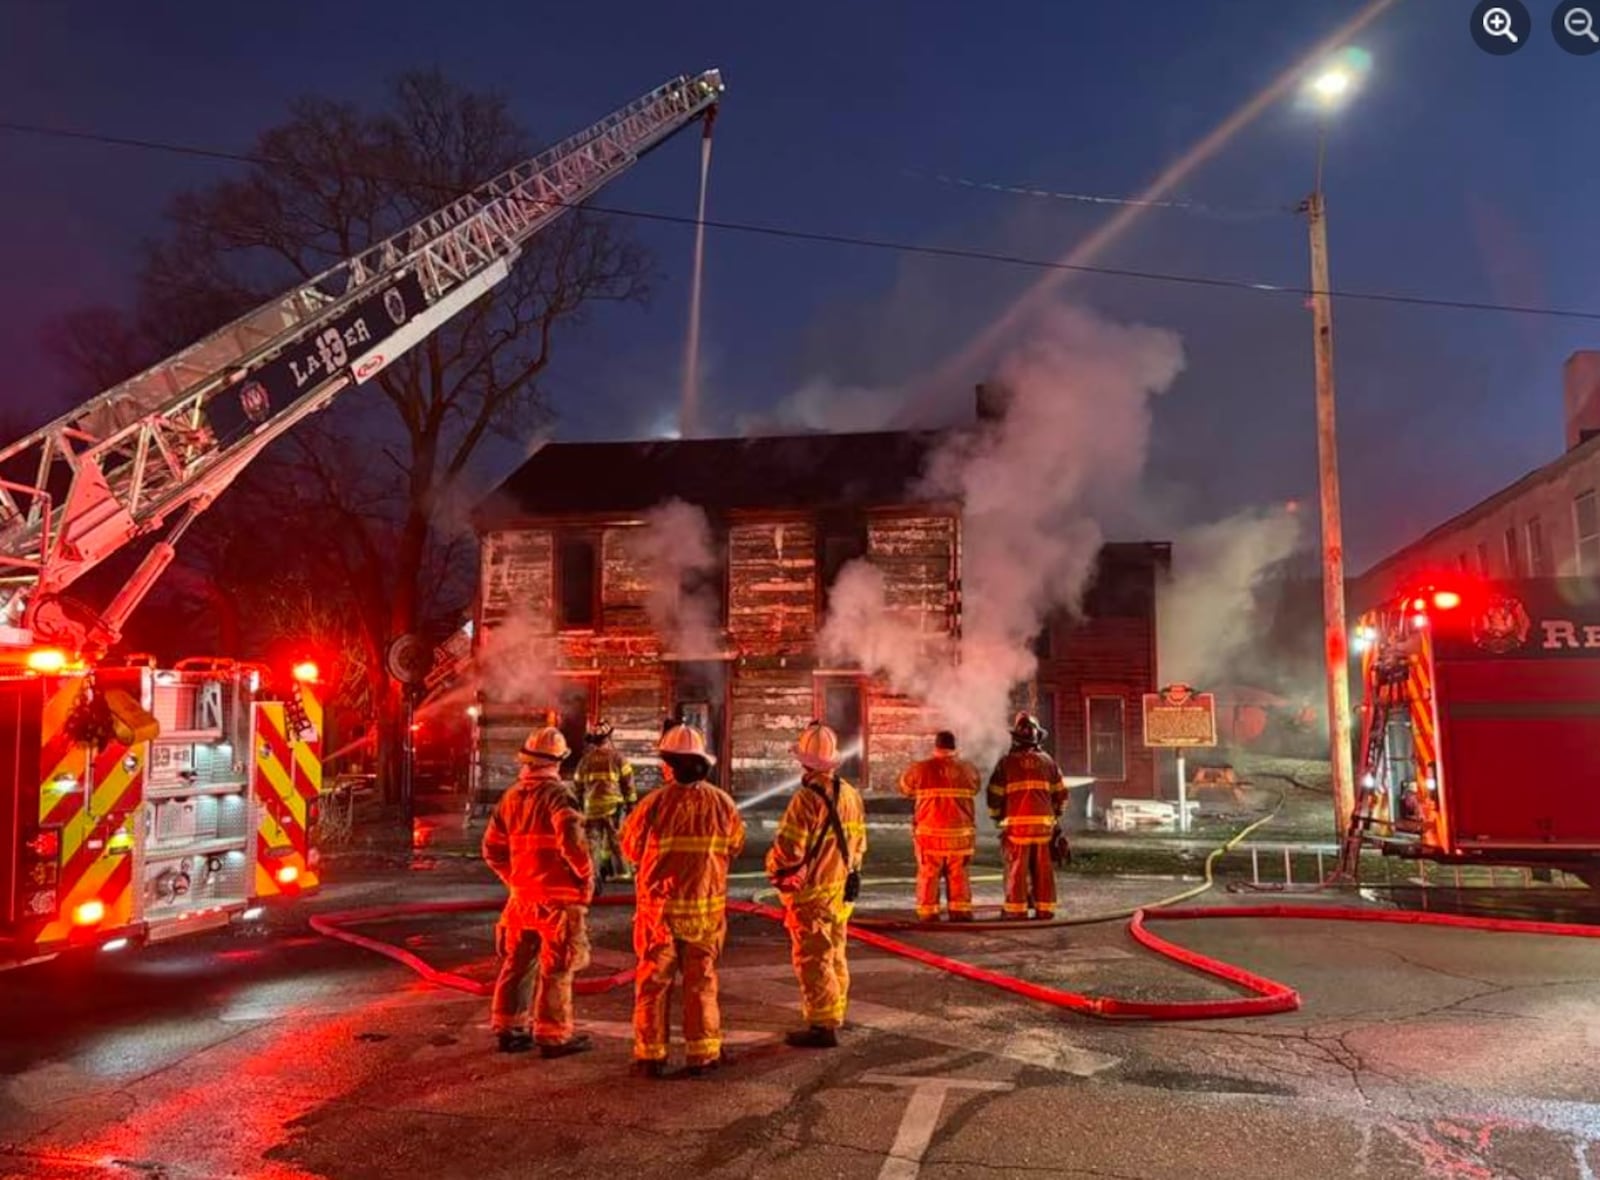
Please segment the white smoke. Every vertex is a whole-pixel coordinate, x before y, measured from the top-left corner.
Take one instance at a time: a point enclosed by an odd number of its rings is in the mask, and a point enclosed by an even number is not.
[[[880,431],[894,428],[905,411],[906,399],[902,391],[835,384],[823,377],[808,382],[766,413],[746,416],[739,421],[740,433],[747,436],[782,435],[801,433],[843,433]]]
[[[826,658],[852,661],[887,679],[895,691],[923,699],[975,757],[990,753],[1003,744],[1012,689],[1035,671],[1031,642],[1052,610],[1077,607],[1103,539],[1096,520],[1099,513],[1135,496],[1148,449],[1152,397],[1168,389],[1184,365],[1177,335],[1154,327],[1115,324],[1087,311],[1061,306],[1042,314],[997,370],[997,383],[1011,395],[1004,417],[951,437],[931,458],[922,490],[964,504],[962,633],[956,641],[920,634],[886,599],[882,575],[864,562],[847,567],[835,585],[820,641]]]
[[[685,659],[715,657],[719,648],[719,600],[715,581],[722,571],[710,525],[703,510],[676,498],[648,511],[644,526],[628,539],[630,554],[644,565],[650,583],[644,607],[666,651]]]
[[[1248,649],[1261,622],[1255,607],[1255,591],[1260,576],[1289,557],[1300,541],[1299,519],[1289,511],[1249,509],[1217,522],[1186,530],[1175,543],[1173,576],[1160,595],[1158,629],[1162,679],[1206,686],[1229,677],[1237,658]]]
[[[558,664],[558,652],[555,637],[550,634],[547,621],[536,618],[531,611],[517,609],[484,631],[474,668],[476,687],[489,702],[521,706],[553,704],[557,700],[559,685],[555,674]]]

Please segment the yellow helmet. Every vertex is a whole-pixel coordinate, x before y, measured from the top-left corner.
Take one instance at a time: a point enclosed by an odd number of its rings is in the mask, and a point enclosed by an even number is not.
[[[568,757],[570,750],[562,731],[552,725],[532,730],[518,754],[519,761],[536,764],[553,762],[558,763]]]
[[[709,765],[715,765],[716,758],[708,752],[704,736],[699,730],[687,724],[680,724],[672,727],[661,737],[658,749],[662,755],[694,756],[705,760]]]
[[[801,733],[792,750],[804,768],[809,770],[828,771],[836,769],[841,763],[837,733],[819,721],[814,721]]]

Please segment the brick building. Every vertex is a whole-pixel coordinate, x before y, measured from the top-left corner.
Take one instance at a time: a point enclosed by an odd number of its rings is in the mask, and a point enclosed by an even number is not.
[[[1358,607],[1370,606],[1393,594],[1405,592],[1410,580],[1455,572],[1499,578],[1600,575],[1600,351],[1574,352],[1564,366],[1565,451],[1557,458],[1489,496],[1373,566],[1356,580],[1351,598]]]
[[[537,712],[550,709],[576,746],[587,718],[604,715],[615,723],[619,745],[651,780],[661,719],[675,709],[705,729],[723,769],[719,777],[737,794],[750,794],[793,775],[792,741],[809,719],[820,717],[861,748],[844,773],[876,793],[888,793],[908,760],[925,755],[934,725],[922,706],[853,668],[826,666],[816,640],[833,580],[849,561],[865,557],[883,572],[889,607],[898,620],[937,641],[956,634],[960,624],[961,506],[920,496],[914,490],[937,433],[870,433],[756,438],[547,445],[530,458],[477,511],[481,569],[476,633],[481,661],[514,634],[557,673],[541,701],[520,693],[485,694],[480,721],[479,789],[494,793],[514,774],[514,751]],[[1153,762],[1140,743],[1139,699],[1155,679],[1155,595],[1169,555],[1165,544],[1108,544],[1081,618],[1054,619],[1039,638],[1040,673],[1018,696],[1036,701],[1067,773],[1099,778],[1102,798],[1154,794]],[[647,607],[651,576],[635,545],[649,511],[674,497],[705,511],[719,567],[698,589],[716,597],[714,651],[674,652],[655,631]]]

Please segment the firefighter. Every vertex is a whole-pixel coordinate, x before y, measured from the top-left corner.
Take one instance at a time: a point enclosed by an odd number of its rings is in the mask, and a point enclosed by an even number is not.
[[[1038,747],[1048,735],[1037,719],[1027,712],[1019,712],[1013,721],[1010,752],[999,761],[988,781],[987,798],[989,812],[999,828],[1005,868],[1005,898],[1001,917],[1012,920],[1026,918],[1031,904],[1035,919],[1049,919],[1054,915],[1056,896],[1051,847],[1067,797],[1067,788],[1055,761]]]
[[[766,872],[782,897],[806,1028],[788,1033],[786,1041],[795,1048],[831,1048],[837,1045],[837,1030],[843,1023],[848,1000],[849,977],[846,953],[846,928],[859,885],[859,871],[866,849],[865,813],[860,793],[836,773],[841,761],[836,733],[815,721],[800,736],[793,750],[803,769],[801,784],[792,796],[766,859]]]
[[[618,839],[619,824],[626,808],[631,808],[637,801],[633,767],[612,743],[613,727],[609,720],[601,719],[586,732],[586,751],[577,766],[574,777],[578,789],[582,795],[585,828],[593,849],[597,848],[607,852],[608,865],[597,865],[597,872],[602,881],[611,875],[626,880],[627,868]]]
[[[707,781],[714,763],[700,731],[682,723],[665,731],[658,747],[668,780],[630,813],[620,832],[623,851],[637,867],[634,948],[638,958],[634,1015],[633,1071],[647,1077],[663,1077],[669,1042],[669,1002],[675,978],[681,971],[684,997],[683,1027],[688,1074],[698,1077],[727,1062],[723,1052],[716,968],[726,937],[726,900],[729,864],[744,849],[745,827],[731,796]]]
[[[570,750],[559,728],[547,727],[533,730],[519,753],[520,775],[497,805],[482,839],[482,856],[511,892],[496,931],[496,945],[502,961],[492,1000],[492,1024],[501,1052],[526,1052],[537,1044],[543,1058],[561,1057],[588,1048],[588,1037],[575,1034],[572,1000],[573,979],[588,963],[587,908],[593,892],[594,872],[582,831],[582,818],[568,784],[560,779],[560,767]]]
[[[948,730],[936,734],[933,757],[913,763],[899,779],[899,793],[914,800],[913,840],[917,863],[917,917],[925,922],[938,919],[941,879],[946,883],[950,921],[971,921],[973,917],[969,870],[976,843],[975,800],[981,786],[977,768],[956,756],[956,737]]]

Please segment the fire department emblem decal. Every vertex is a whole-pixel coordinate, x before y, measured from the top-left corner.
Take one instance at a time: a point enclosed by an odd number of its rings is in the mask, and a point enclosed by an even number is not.
[[[391,320],[397,327],[403,324],[407,320],[408,311],[403,293],[398,288],[392,287],[384,293],[384,307]]]
[[[1523,604],[1516,598],[1506,595],[1495,595],[1472,621],[1471,632],[1474,643],[1480,648],[1493,654],[1503,654],[1521,647],[1527,639],[1531,628],[1530,618]]]
[[[249,421],[259,424],[265,420],[270,410],[270,394],[260,382],[250,381],[243,386],[240,392],[240,401],[242,409]]]

